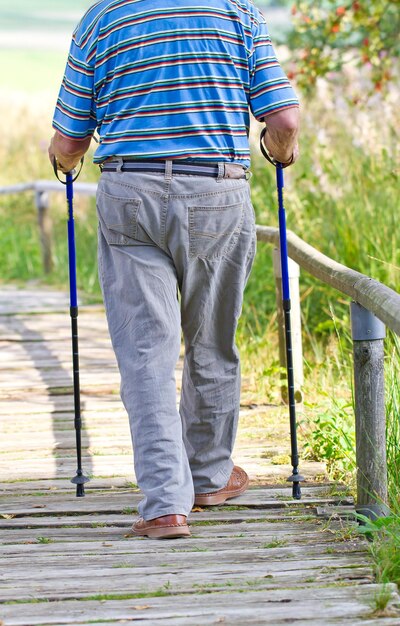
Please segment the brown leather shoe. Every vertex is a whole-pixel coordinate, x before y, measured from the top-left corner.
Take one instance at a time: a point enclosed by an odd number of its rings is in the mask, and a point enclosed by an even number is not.
[[[222,504],[227,500],[236,497],[245,492],[249,484],[249,478],[246,472],[238,466],[234,466],[228,484],[223,488],[215,492],[196,494],[195,497],[195,505],[206,506]]]
[[[186,521],[188,519],[183,515],[170,515],[161,516],[147,521],[142,518],[139,518],[132,527],[133,534],[139,536],[145,536],[158,539],[172,538],[187,537],[191,535],[189,528]]]

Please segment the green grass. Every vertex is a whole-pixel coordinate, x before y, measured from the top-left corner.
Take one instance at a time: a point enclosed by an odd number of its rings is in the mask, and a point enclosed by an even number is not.
[[[261,547],[265,549],[269,549],[282,547],[286,546],[288,542],[285,540],[277,538],[273,538],[270,542],[263,544]]]
[[[75,0],[72,3],[68,0],[57,0],[56,4],[51,0],[40,0],[40,3],[34,3],[29,0],[13,0],[0,8],[0,29],[6,31],[25,31],[31,33],[35,31],[48,32],[60,32],[71,31],[84,12],[91,5],[95,3],[91,0]]]
[[[33,50],[21,48],[12,50],[11,49],[0,49],[0,73],[2,77],[1,88],[13,91],[19,91],[22,89],[29,94],[40,93],[44,91],[49,94],[48,99],[55,103],[59,88],[64,72],[68,50],[52,50],[51,52],[33,49]],[[22,86],[21,84],[21,76],[25,78]]]

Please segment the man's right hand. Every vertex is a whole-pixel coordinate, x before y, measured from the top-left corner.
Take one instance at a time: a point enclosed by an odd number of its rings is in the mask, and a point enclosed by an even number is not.
[[[67,173],[74,169],[88,149],[91,141],[91,137],[77,140],[63,136],[57,130],[51,140],[48,150],[49,158],[53,166],[54,162],[56,158],[57,169],[61,170],[63,173]]]

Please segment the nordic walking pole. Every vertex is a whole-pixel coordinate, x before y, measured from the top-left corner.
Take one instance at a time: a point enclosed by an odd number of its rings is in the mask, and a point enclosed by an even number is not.
[[[291,306],[289,280],[287,243],[286,224],[286,216],[283,197],[284,180],[282,164],[276,162],[276,175],[278,202],[279,229],[282,285],[282,303],[284,315],[287,376],[290,425],[291,451],[292,475],[287,479],[292,482],[292,496],[296,499],[301,499],[301,493],[300,482],[305,479],[300,475],[298,469],[299,461],[297,438],[297,433],[294,378],[291,325]]]
[[[56,176],[62,183],[66,185],[66,193],[68,212],[68,246],[69,268],[70,302],[70,309],[72,341],[73,375],[74,397],[74,413],[75,417],[74,422],[76,436],[77,468],[76,476],[71,479],[71,483],[76,484],[76,497],[85,497],[84,484],[90,480],[83,474],[82,465],[82,455],[81,432],[82,427],[80,397],[79,358],[78,333],[78,309],[77,292],[76,269],[76,258],[75,235],[73,207],[73,184],[80,172],[74,177],[74,171],[66,173],[66,182],[62,181],[58,176],[56,163],[54,163]]]
[[[295,397],[294,377],[291,328],[291,306],[289,280],[287,239],[286,224],[286,216],[283,193],[284,185],[283,165],[270,158],[263,144],[263,139],[266,129],[262,130],[260,142],[261,150],[263,154],[276,168],[276,180],[278,201],[279,234],[282,283],[282,303],[284,315],[286,356],[288,395],[290,426],[291,452],[292,474],[287,480],[292,482],[292,495],[294,499],[301,499],[301,493],[300,482],[305,479],[299,474],[299,460],[297,440],[297,431]]]

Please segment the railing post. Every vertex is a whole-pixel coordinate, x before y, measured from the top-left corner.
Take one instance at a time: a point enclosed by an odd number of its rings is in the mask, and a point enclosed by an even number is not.
[[[293,359],[295,394],[296,402],[302,402],[302,394],[301,390],[304,381],[303,368],[302,338],[301,335],[301,319],[300,302],[299,283],[300,269],[298,264],[289,258],[288,260],[289,278],[289,284],[291,300],[291,331],[292,337]],[[285,334],[284,317],[282,301],[281,263],[279,249],[274,247],[273,254],[273,262],[275,281],[275,286],[279,340],[279,354],[280,366],[286,370]],[[287,403],[287,390],[282,386],[282,400]]]
[[[51,272],[53,267],[52,252],[51,248],[52,240],[52,229],[49,211],[49,202],[48,193],[40,190],[36,190],[35,195],[36,206],[38,211],[38,220],[42,253],[44,272],[47,274]]]
[[[371,518],[375,518],[387,514],[387,471],[386,448],[386,424],[384,386],[384,351],[385,325],[372,313],[356,302],[351,302],[351,321],[353,345],[356,434],[357,492],[357,511]]]

